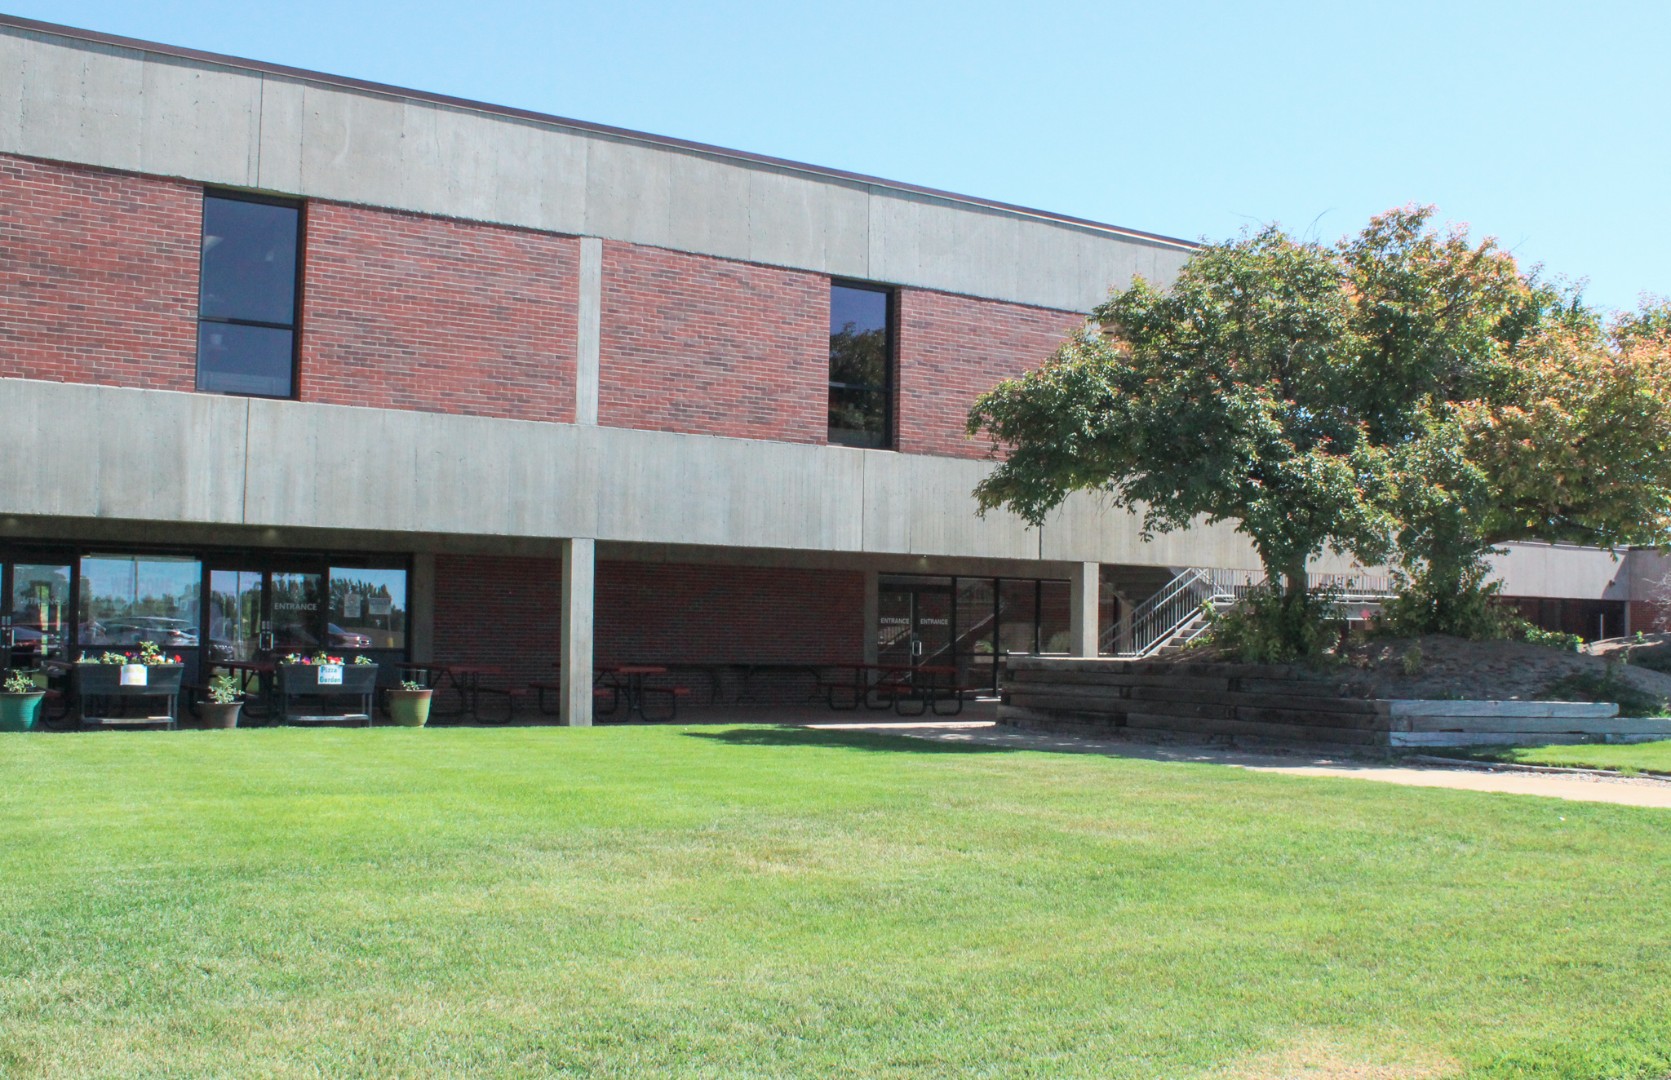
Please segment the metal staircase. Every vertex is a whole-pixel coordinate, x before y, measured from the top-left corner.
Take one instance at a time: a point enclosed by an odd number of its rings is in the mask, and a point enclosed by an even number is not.
[[[1148,599],[1135,606],[1102,636],[1103,654],[1142,659],[1186,647],[1208,629],[1213,614],[1234,607],[1250,589],[1265,583],[1263,571],[1195,567],[1182,570]],[[1347,609],[1353,606],[1375,606],[1392,595],[1388,579],[1374,574],[1314,574],[1310,580],[1313,590],[1330,590],[1336,603]]]

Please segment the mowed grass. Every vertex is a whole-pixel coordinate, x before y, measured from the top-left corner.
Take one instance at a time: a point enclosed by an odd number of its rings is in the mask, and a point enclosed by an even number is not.
[[[301,731],[6,736],[0,743],[0,1076],[635,1076],[1664,1077],[1671,1069],[1671,814],[1634,808],[1250,773],[1221,767],[963,748],[899,739],[777,728]]]
[[[1671,739],[1644,743],[1607,745],[1603,744],[1557,745],[1481,750],[1476,756],[1513,763],[1615,770],[1630,773],[1671,774]]]

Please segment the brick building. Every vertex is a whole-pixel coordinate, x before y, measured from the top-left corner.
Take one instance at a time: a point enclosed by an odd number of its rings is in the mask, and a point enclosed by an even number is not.
[[[12,436],[0,490],[0,596],[18,646],[64,655],[151,638],[183,653],[194,670],[213,658],[320,645],[383,657],[498,664],[512,683],[563,675],[565,719],[589,723],[593,664],[628,661],[758,668],[915,658],[957,663],[969,685],[991,685],[1005,651],[1092,652],[1115,644],[1117,619],[1188,567],[1256,567],[1250,548],[1226,527],[1141,541],[1133,519],[1078,497],[1042,529],[972,511],[986,447],[963,436],[963,417],[978,392],[1038,364],[1099,299],[1137,274],[1165,282],[1189,254],[1187,242],[740,152],[0,16],[0,411]],[[1624,628],[1632,589],[1628,564],[1578,549],[1537,549],[1504,562],[1512,592],[1591,633]]]

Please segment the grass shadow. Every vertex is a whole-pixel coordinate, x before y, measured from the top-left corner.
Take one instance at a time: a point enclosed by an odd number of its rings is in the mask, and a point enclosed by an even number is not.
[[[687,731],[685,736],[743,746],[798,747],[822,747],[873,752],[933,754],[980,754],[1013,752],[1012,748],[975,743],[952,743],[929,739],[873,733],[782,726],[778,727],[741,727],[718,731]]]

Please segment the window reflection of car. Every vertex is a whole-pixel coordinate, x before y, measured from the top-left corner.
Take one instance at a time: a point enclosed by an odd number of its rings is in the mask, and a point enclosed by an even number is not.
[[[275,648],[280,651],[296,651],[318,647],[318,638],[296,626],[280,627],[275,636]],[[334,623],[327,626],[329,647],[336,649],[366,649],[372,646],[372,640],[366,635],[345,629]]]
[[[352,631],[345,630],[336,624],[332,623],[328,627],[330,642],[333,647],[348,649],[363,649],[370,648],[372,644],[371,640],[368,636]]]

